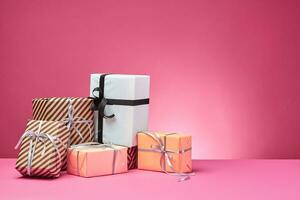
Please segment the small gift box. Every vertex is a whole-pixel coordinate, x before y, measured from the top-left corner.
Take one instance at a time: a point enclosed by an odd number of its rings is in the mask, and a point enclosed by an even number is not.
[[[58,98],[54,97],[52,98],[37,98],[32,100],[33,119],[38,120],[56,121],[60,121],[65,122],[66,125],[71,132],[70,137],[70,145],[93,141],[94,133],[93,111],[90,108],[93,100],[88,98]]]
[[[183,173],[192,172],[191,149],[191,136],[189,135],[178,134],[174,133],[140,132],[138,135],[138,169],[150,170],[157,171],[162,171],[166,173],[172,172],[178,175],[187,175]]]
[[[127,166],[127,147],[123,147],[121,146],[104,144],[94,143],[86,143],[84,144],[72,145],[68,150],[67,172],[70,174],[76,175],[84,177],[91,177],[105,175],[115,174],[120,173],[124,173],[128,171]]]
[[[26,176],[49,177],[53,178],[55,177],[59,177],[64,161],[66,157],[67,145],[69,136],[69,132],[67,128],[63,123],[59,122],[47,121],[32,120],[28,122],[26,129],[24,133],[21,137],[16,147],[16,148],[21,145],[16,164],[16,168],[22,175]]]
[[[90,96],[94,98],[95,122],[96,132],[95,137],[98,142],[103,143],[110,143],[129,147],[128,152],[128,168],[132,169],[137,167],[137,149],[136,136],[137,132],[149,129],[148,128],[148,120],[149,98],[150,77],[145,75],[106,74],[91,74],[90,91]]]

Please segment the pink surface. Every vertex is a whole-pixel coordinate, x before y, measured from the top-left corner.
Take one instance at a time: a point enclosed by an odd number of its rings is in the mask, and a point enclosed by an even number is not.
[[[49,1],[31,0],[26,1],[0,0],[0,89],[1,93],[0,114],[1,130],[0,157],[8,157],[17,156],[13,147],[25,127],[26,121],[31,115],[31,99],[35,97],[64,96],[87,96],[89,92],[89,74],[95,72],[103,72],[141,74],[150,74],[151,80],[150,129],[184,132],[193,134],[193,158],[300,158],[300,81],[299,77],[300,55],[300,36],[299,16],[300,1],[254,0],[250,1],[228,0],[206,1],[176,0],[172,1],[160,0],[147,1],[141,0],[118,1],[108,0],[53,0]]]
[[[34,179],[21,178],[19,174],[14,169],[14,160],[10,159],[0,159],[0,177],[1,199],[18,200],[37,200],[70,199],[93,199],[97,198],[102,199],[143,199],[147,200],[160,199],[189,199],[205,200],[209,199],[252,200],[280,200],[284,199],[293,200],[300,200],[300,194],[299,188],[300,182],[300,160],[226,160],[194,161],[193,165],[197,174],[188,181],[182,182],[177,182],[173,176],[169,176],[162,173],[137,170],[130,171],[129,173],[91,178],[86,178],[69,175],[65,175],[60,178],[52,180]]]

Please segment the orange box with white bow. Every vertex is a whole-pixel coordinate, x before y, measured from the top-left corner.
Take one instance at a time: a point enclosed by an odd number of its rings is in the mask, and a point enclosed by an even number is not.
[[[191,149],[191,135],[187,135],[174,133],[156,132],[138,132],[138,169],[158,171],[179,173],[192,172]]]

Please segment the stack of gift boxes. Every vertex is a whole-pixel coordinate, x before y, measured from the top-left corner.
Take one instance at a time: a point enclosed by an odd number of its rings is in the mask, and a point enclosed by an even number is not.
[[[143,75],[99,74],[91,74],[90,81],[90,98],[43,98],[33,99],[32,104],[33,115],[19,141],[17,145],[20,149],[15,168],[24,176],[49,177],[59,177],[64,169],[70,174],[86,177],[90,177],[128,172],[128,170],[136,168],[146,170],[159,171],[178,176],[180,180],[186,180],[192,175],[191,150],[191,136],[177,133],[152,132],[148,131],[149,90],[150,86],[150,77]]]

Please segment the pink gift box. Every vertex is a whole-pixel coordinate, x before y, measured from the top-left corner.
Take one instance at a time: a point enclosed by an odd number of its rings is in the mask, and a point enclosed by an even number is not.
[[[120,173],[124,173],[128,171],[127,164],[127,147],[94,143],[88,143],[84,144],[74,145],[69,148],[68,149],[67,172],[70,174],[76,175],[84,177],[91,177],[104,175],[108,175]]]

